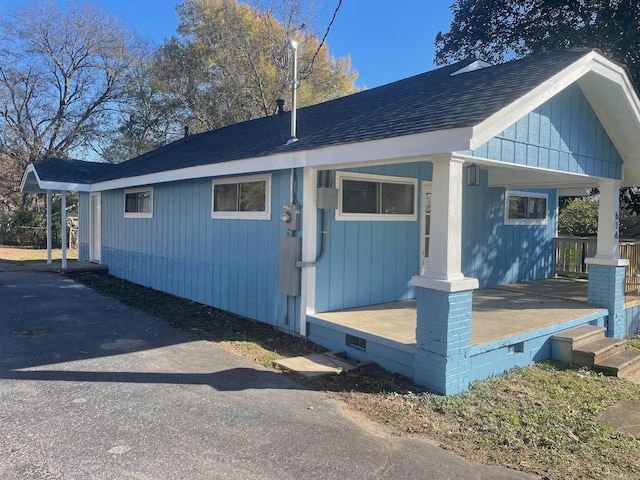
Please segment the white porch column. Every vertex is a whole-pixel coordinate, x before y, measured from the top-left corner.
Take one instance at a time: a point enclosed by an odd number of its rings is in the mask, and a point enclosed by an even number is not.
[[[617,260],[619,257],[619,192],[620,182],[616,180],[605,180],[599,182],[599,186],[600,194],[599,203],[598,226],[596,259],[605,260]]]
[[[62,263],[61,268],[66,270],[67,266],[67,242],[66,225],[67,221],[66,210],[66,191],[62,190],[61,193],[61,232],[62,254]]]
[[[595,258],[587,258],[585,262],[589,265],[588,276],[588,301],[590,305],[606,308],[610,311],[606,320],[607,336],[615,338],[623,338],[628,334],[624,298],[626,267],[630,260],[619,258],[619,190],[620,182],[616,180],[604,180],[599,183],[600,193],[598,223],[597,246]]]
[[[52,264],[52,237],[51,214],[51,199],[52,195],[51,190],[47,190],[46,193],[46,230],[47,252],[47,264]]]
[[[452,292],[478,288],[478,280],[471,278],[465,278],[461,270],[462,230],[462,203],[463,165],[464,161],[450,156],[444,156],[433,159],[431,228],[428,267],[423,277],[414,277],[414,285]]]

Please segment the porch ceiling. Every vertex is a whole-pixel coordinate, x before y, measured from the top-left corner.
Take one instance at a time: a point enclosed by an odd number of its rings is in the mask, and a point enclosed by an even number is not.
[[[588,176],[584,174],[560,172],[498,162],[479,159],[472,160],[484,169],[488,171],[488,186],[493,187],[516,188],[555,188],[559,189],[574,188],[590,188],[598,186],[598,178]]]

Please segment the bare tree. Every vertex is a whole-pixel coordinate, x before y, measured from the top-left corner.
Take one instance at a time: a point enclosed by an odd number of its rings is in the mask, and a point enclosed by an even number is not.
[[[122,98],[121,92],[128,83],[132,63],[139,55],[140,43],[135,34],[127,30],[105,12],[94,7],[73,5],[65,10],[52,3],[35,3],[26,7],[0,16],[0,227],[21,221],[18,219],[41,214],[37,212],[38,202],[33,196],[20,195],[19,189],[21,178],[27,164],[47,157],[92,157],[96,145],[113,131],[115,109]],[[12,242],[20,239],[7,239]]]
[[[103,11],[91,6],[71,6],[69,10],[62,10],[54,4],[34,4],[0,18],[0,100],[5,108],[0,111],[0,144],[2,151],[16,162],[16,168],[20,171],[29,162],[51,156],[68,157],[90,147],[110,132],[109,122],[115,105],[119,99],[140,43],[135,36]]]

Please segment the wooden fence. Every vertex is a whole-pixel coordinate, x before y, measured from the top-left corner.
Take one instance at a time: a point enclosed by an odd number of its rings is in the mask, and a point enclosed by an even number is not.
[[[594,257],[596,253],[596,237],[555,237],[555,254],[554,258],[556,275],[577,278],[588,278],[588,266],[585,262],[585,258]],[[640,291],[640,241],[624,240],[619,242],[619,252],[620,258],[629,259],[630,263],[626,270],[625,292]]]

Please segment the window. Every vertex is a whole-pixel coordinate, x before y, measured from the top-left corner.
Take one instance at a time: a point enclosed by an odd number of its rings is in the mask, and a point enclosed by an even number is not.
[[[343,172],[336,172],[336,182],[340,190],[339,207],[336,213],[336,220],[384,220],[407,221],[416,220],[416,192],[417,180],[408,178]]]
[[[125,199],[124,214],[125,218],[152,218],[153,214],[153,190],[150,186],[145,188],[135,189],[129,189],[124,192]]]
[[[253,219],[270,220],[270,191],[271,175],[266,175],[256,176],[215,180],[213,182],[212,205],[212,218],[243,219]]]
[[[510,225],[517,225],[521,224],[528,225],[547,225],[547,205],[548,195],[529,192],[520,192],[506,191],[505,219],[505,224]]]

